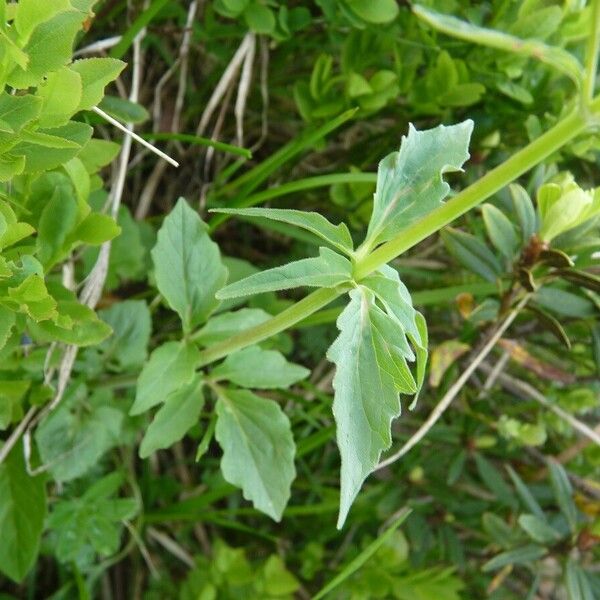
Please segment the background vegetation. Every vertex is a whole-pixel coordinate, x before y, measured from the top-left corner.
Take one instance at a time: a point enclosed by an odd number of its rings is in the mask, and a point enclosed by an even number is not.
[[[0,598],[393,598],[411,600],[600,598],[600,436],[599,213],[597,111],[592,102],[599,15],[598,2],[537,0],[431,1],[416,7],[392,0],[320,0],[310,3],[269,0],[64,0],[0,2],[0,248]],[[216,366],[203,403],[186,404],[197,359],[180,338],[208,347],[293,305],[305,295],[304,289],[224,300],[207,326],[201,327],[214,305],[180,309],[167,286],[175,236],[189,230],[212,266],[190,264],[203,274],[194,283],[216,290],[255,272],[319,254],[315,236],[285,222],[208,212],[210,208],[265,206],[318,212],[334,223],[346,222],[355,242],[363,239],[371,218],[378,161],[398,148],[411,123],[419,130],[474,121],[465,171],[445,175],[453,197],[572,113],[572,132],[513,175],[485,203],[391,261],[429,328],[429,365],[418,403],[393,422],[392,458],[367,479],[341,530],[337,530],[340,461],[332,412],[334,366],[326,357],[344,303],[338,300],[263,342],[258,362]],[[285,415],[296,443],[291,498],[274,498],[275,508],[244,487],[222,457],[227,448],[223,399],[228,393],[251,403],[265,397],[263,423],[280,425],[281,464],[295,453]],[[177,169],[107,122],[107,116],[122,122],[180,163]],[[155,410],[181,378],[187,386],[172,414]],[[441,13],[514,36],[505,38],[445,20]],[[435,408],[449,406],[422,438],[413,437]],[[438,138],[423,156],[449,146],[453,140]],[[238,320],[217,320],[233,308],[246,310]],[[276,382],[255,381],[260,371],[279,374]],[[222,392],[220,377],[241,388]]]

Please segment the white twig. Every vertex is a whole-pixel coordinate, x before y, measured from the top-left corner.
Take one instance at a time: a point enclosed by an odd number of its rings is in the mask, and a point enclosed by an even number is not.
[[[106,39],[97,41],[76,51],[73,56],[76,57],[91,54],[100,53],[113,47],[118,44],[121,40],[121,36],[114,36]]]
[[[255,56],[256,42],[256,38],[255,34],[251,34],[247,50],[245,55],[241,74],[238,86],[238,89],[234,112],[236,120],[236,128],[237,142],[239,146],[243,146],[243,127],[244,115],[252,77],[252,70]]]
[[[399,459],[407,453],[425,437],[429,431],[436,423],[463,387],[474,372],[494,347],[498,341],[512,323],[529,299],[529,295],[525,295],[521,300],[506,318],[488,341],[478,353],[473,358],[471,362],[461,375],[449,389],[441,400],[436,406],[428,418],[412,437],[395,453],[378,464],[375,470],[379,470],[390,465]]]
[[[512,377],[506,374],[502,373],[497,376],[498,382],[507,389],[516,393],[519,393],[534,400],[552,412],[565,421],[584,436],[600,447],[600,433],[561,408],[561,407],[547,400],[545,396],[535,388],[526,382]],[[478,367],[485,372],[491,372],[492,368],[488,365],[482,364]]]
[[[487,392],[492,389],[496,381],[498,376],[503,370],[507,364],[510,358],[510,353],[505,350],[490,372],[478,397],[482,399]]]
[[[178,89],[170,127],[171,132],[176,133],[179,129],[187,85],[187,81],[189,61],[189,51],[191,43],[191,37],[193,30],[193,25],[197,10],[197,1],[193,0],[189,7],[187,16],[185,29],[178,57],[174,63],[160,80],[156,88],[153,114],[154,118],[153,126],[155,131],[159,131],[162,111],[161,101],[163,88],[179,66]],[[156,190],[166,169],[166,163],[160,162],[155,165],[140,194],[139,201],[135,213],[136,220],[141,220],[146,217]]]
[[[179,167],[179,163],[165,153],[137,134],[129,128],[119,122],[97,106],[92,108],[92,111],[96,113],[108,122],[125,133],[127,137],[131,137],[132,138],[175,167]]]
[[[206,106],[202,115],[195,135],[202,136],[209,122],[213,114],[227,90],[235,79],[245,57],[254,34],[247,33],[225,70],[213,92]]]
[[[178,544],[171,538],[153,527],[148,527],[147,531],[148,535],[162,546],[174,556],[176,557],[190,568],[194,568],[196,565],[192,556],[183,547]]]
[[[0,448],[0,464],[2,464],[27,427],[30,421],[37,412],[37,407],[31,406],[28,411],[20,422]]]
[[[143,558],[147,565],[152,577],[156,579],[160,579],[160,574],[153,562],[150,554],[144,542],[138,532],[132,524],[128,520],[123,520],[122,523],[127,528],[133,539],[137,545]]]

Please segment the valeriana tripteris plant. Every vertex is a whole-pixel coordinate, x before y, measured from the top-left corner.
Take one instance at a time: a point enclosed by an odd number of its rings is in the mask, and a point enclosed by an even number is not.
[[[166,219],[153,252],[158,287],[168,304],[180,314],[185,336],[183,342],[169,342],[156,350],[141,375],[133,413],[137,414],[167,399],[142,442],[142,454],[174,442],[196,421],[203,405],[202,387],[211,388],[217,399],[215,436],[224,450],[222,466],[225,479],[241,487],[255,506],[279,520],[288,498],[294,474],[294,446],[288,422],[276,403],[239,388],[261,389],[288,386],[308,374],[303,368],[287,363],[280,353],[253,345],[229,354],[225,361],[207,374],[196,373],[202,356],[190,339],[220,341],[210,331],[236,330],[240,326],[265,320],[266,315],[254,308],[210,315],[223,302],[255,294],[299,287],[315,287],[348,294],[348,304],[336,322],[341,333],[328,352],[328,359],[336,365],[333,412],[337,427],[337,439],[342,459],[339,527],[343,522],[363,482],[378,464],[382,452],[391,446],[391,421],[401,413],[400,394],[416,396],[423,382],[427,352],[427,333],[424,319],[412,306],[410,295],[394,269],[384,264],[359,280],[355,272],[363,256],[442,204],[450,189],[442,174],[459,170],[467,159],[472,120],[461,124],[419,132],[411,127],[399,150],[386,157],[379,166],[373,213],[364,243],[356,251],[346,224],[334,225],[319,214],[279,209],[223,209],[216,212],[281,221],[307,230],[323,242],[317,257],[304,259],[252,275],[222,287],[228,275],[220,261],[217,247],[210,241],[204,224],[182,199]],[[191,330],[204,325],[195,335]]]
[[[443,31],[481,43],[528,55],[541,56],[553,67],[575,80],[580,90],[579,105],[557,122],[554,127],[446,203],[449,186],[443,179],[444,172],[460,170],[467,158],[472,122],[418,132],[412,126],[399,151],[383,159],[379,168],[373,211],[365,240],[355,251],[347,226],[332,224],[319,214],[279,209],[220,209],[225,214],[272,219],[305,229],[322,242],[318,255],[221,285],[226,276],[217,262],[202,259],[202,249],[216,255],[204,224],[182,199],[165,222],[158,244],[153,254],[157,274],[168,271],[175,285],[157,276],[159,290],[182,319],[184,335],[182,342],[169,342],[156,349],[140,378],[134,412],[139,412],[164,402],[148,432],[141,452],[149,453],[148,437],[152,432],[153,448],[169,446],[192,426],[205,402],[201,390],[209,389],[216,400],[216,415],[200,447],[204,449],[214,430],[223,451],[222,471],[226,479],[240,487],[257,508],[279,520],[287,502],[294,473],[294,448],[289,422],[277,404],[243,388],[264,389],[288,386],[304,376],[299,367],[287,363],[280,353],[262,348],[258,344],[302,320],[341,295],[348,294],[348,302],[337,323],[340,334],[327,353],[336,367],[333,410],[342,462],[340,511],[337,525],[341,527],[364,480],[377,466],[381,453],[391,446],[390,422],[401,413],[400,394],[416,395],[422,383],[427,353],[427,334],[423,317],[412,307],[410,296],[395,271],[386,263],[489,197],[587,129],[600,107],[600,100],[592,98],[598,35],[591,36],[585,67],[563,50],[512,43],[517,39],[480,29],[475,31],[427,11],[422,17]],[[319,288],[273,318],[256,308],[221,313],[213,298],[231,303],[249,295],[302,286]],[[221,366],[200,374],[197,370],[225,357]],[[288,373],[288,377],[273,377],[273,371]],[[209,311],[193,308],[209,303]],[[185,390],[193,391],[195,402]]]

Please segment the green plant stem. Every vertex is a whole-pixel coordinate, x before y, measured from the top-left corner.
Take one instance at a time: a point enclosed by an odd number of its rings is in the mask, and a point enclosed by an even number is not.
[[[587,42],[585,61],[585,73],[582,94],[582,98],[584,102],[588,102],[592,100],[594,92],[598,63],[598,51],[600,47],[600,0],[592,0],[591,6],[590,33]]]
[[[490,171],[480,179],[462,191],[450,200],[421,219],[400,232],[392,239],[374,250],[356,265],[355,276],[358,281],[461,216],[541,162],[586,129],[587,119],[578,111],[574,110],[549,130],[503,163]],[[597,98],[591,108],[596,111],[600,102]]]
[[[355,279],[360,280],[445,226],[495,193],[541,162],[587,128],[588,121],[583,114],[573,111],[545,133],[443,205],[409,227],[362,259],[355,269]],[[233,352],[266,339],[291,327],[327,305],[347,290],[345,287],[319,289],[266,322],[248,329],[202,351],[200,365],[206,365]],[[590,111],[595,112],[600,111],[600,97],[596,97],[590,105]]]
[[[347,290],[347,288],[322,288],[312,293],[264,323],[246,330],[208,348],[200,352],[200,366],[208,364],[226,356],[235,351],[259,342],[287,329],[327,305]]]

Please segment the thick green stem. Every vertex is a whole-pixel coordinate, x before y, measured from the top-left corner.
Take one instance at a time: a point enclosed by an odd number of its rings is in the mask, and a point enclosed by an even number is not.
[[[308,316],[326,306],[336,298],[347,291],[347,288],[322,288],[312,293],[264,323],[246,330],[208,348],[201,352],[201,365],[208,364],[226,356],[235,351],[269,338],[291,327]]]
[[[587,43],[585,61],[585,72],[582,95],[584,102],[588,102],[593,98],[596,77],[598,64],[598,52],[600,45],[600,0],[593,0],[591,4],[590,32]]]
[[[377,248],[356,266],[355,273],[356,279],[361,279],[398,256],[424,239],[439,230],[495,193],[541,162],[579,134],[586,128],[587,122],[579,112],[574,111],[545,133],[497,167],[490,171],[475,183],[466,188],[449,201],[397,234],[394,238]],[[598,104],[597,99],[594,104]]]
[[[356,278],[361,279],[442,228],[501,189],[538,164],[586,129],[587,123],[585,116],[577,112],[573,112],[558,122],[554,127],[450,200],[442,206],[407,228],[390,241],[384,244],[360,261],[355,270]],[[291,327],[327,305],[347,290],[342,287],[332,289],[326,288],[317,290],[263,324],[248,329],[206,349],[201,352],[201,364],[205,365],[224,357],[230,353],[266,339]],[[594,100],[589,108],[593,111],[600,111],[600,97]]]

